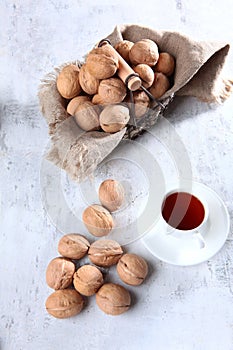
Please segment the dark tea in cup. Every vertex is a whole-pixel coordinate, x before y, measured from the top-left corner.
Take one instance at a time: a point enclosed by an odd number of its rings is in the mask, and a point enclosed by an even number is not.
[[[176,229],[181,230],[191,230],[196,228],[201,225],[204,219],[205,215],[205,210],[204,206],[200,200],[192,194],[185,192],[175,192],[167,195],[164,200],[162,206],[162,215],[165,221],[171,226]]]

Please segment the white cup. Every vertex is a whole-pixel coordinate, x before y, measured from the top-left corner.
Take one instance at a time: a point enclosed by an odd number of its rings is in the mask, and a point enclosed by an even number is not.
[[[175,238],[187,241],[191,241],[192,240],[198,243],[198,247],[202,250],[205,246],[205,240],[203,236],[204,236],[206,231],[207,231],[209,214],[208,206],[204,198],[199,198],[201,197],[199,194],[197,195],[191,191],[186,191],[185,189],[177,188],[170,191],[168,192],[164,198],[163,203],[161,209],[161,215],[165,234],[170,235]],[[168,197],[175,193],[179,194],[180,193],[185,193],[193,197],[194,197],[202,204],[204,211],[203,219],[201,221],[199,225],[190,229],[182,229],[178,228],[179,224],[175,227],[170,224],[164,218],[162,214],[163,205]],[[181,216],[178,220],[178,222],[180,218],[182,221],[182,217]]]

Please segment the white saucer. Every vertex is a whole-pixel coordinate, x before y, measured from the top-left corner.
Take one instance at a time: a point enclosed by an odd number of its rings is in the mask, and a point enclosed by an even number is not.
[[[198,194],[205,198],[209,208],[209,226],[206,232],[203,236],[206,244],[204,248],[201,249],[190,241],[188,242],[178,238],[173,237],[172,235],[168,235],[163,232],[162,220],[159,220],[157,224],[152,231],[151,231],[141,239],[146,247],[154,256],[163,261],[174,265],[187,266],[198,264],[207,260],[214,256],[223,246],[228,236],[230,225],[230,218],[226,207],[221,198],[210,188],[200,183],[193,182],[193,191],[198,197]]]

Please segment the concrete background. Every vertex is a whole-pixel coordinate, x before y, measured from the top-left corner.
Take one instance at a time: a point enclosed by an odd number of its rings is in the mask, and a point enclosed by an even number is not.
[[[135,350],[140,349],[175,350],[233,350],[233,344],[233,250],[232,229],[224,247],[214,258],[197,266],[185,268],[168,265],[151,256],[139,241],[127,247],[128,251],[133,251],[145,257],[149,263],[150,271],[147,281],[139,288],[131,288],[134,305],[128,313],[118,317],[110,317],[102,313],[95,304],[95,298],[90,298],[84,311],[76,317],[64,320],[54,319],[45,312],[44,303],[51,291],[45,283],[45,270],[50,259],[56,256],[56,247],[61,234],[49,220],[41,196],[39,176],[42,157],[49,139],[46,124],[39,111],[37,93],[40,79],[55,66],[67,61],[82,58],[98,40],[109,34],[117,23],[137,23],[160,29],[181,31],[198,40],[220,40],[232,43],[232,20],[233,4],[231,0],[216,1],[207,0],[198,3],[188,0],[140,1],[90,1],[42,0],[38,2],[26,0],[12,1],[2,0],[0,6],[0,124],[1,189],[0,256],[0,350],[106,349]],[[177,98],[169,109],[167,115],[187,149],[195,179],[206,184],[216,191],[224,199],[232,218],[233,212],[232,159],[233,137],[233,99],[218,107],[207,105],[192,98]],[[145,134],[139,141],[150,149],[154,142]],[[232,54],[225,69],[232,76]],[[114,268],[107,276],[113,281],[118,281]]]

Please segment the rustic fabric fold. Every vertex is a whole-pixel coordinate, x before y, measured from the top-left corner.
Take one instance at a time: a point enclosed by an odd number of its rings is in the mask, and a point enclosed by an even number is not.
[[[83,181],[86,177],[91,177],[93,174],[98,164],[116,147],[123,137],[126,130],[125,128],[118,133],[112,134],[97,131],[85,132],[79,128],[73,118],[68,118],[62,123],[58,125],[56,132],[51,138],[52,144],[51,148],[46,157],[49,160],[59,167],[65,170],[73,180],[79,182]]]

